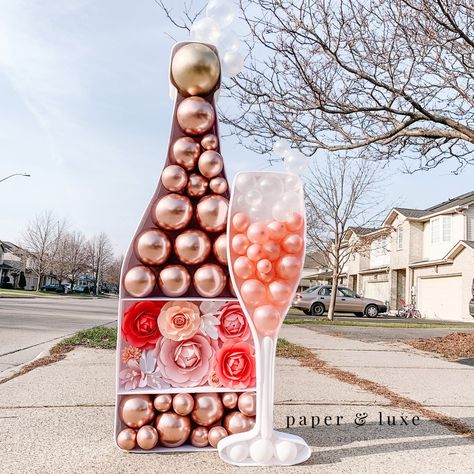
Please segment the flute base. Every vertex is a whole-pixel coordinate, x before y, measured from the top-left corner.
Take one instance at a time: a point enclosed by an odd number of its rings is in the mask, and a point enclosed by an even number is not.
[[[227,463],[238,466],[286,466],[299,464],[307,460],[311,454],[311,450],[304,440],[298,436],[283,432],[273,431],[270,439],[263,438],[258,430],[254,429],[248,432],[240,433],[226,437],[219,442],[217,447],[220,458]]]

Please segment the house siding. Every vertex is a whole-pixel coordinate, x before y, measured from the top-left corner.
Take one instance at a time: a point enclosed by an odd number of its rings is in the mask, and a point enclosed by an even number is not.
[[[469,206],[466,212],[467,226],[467,231],[466,240],[473,241],[474,241],[474,204]]]

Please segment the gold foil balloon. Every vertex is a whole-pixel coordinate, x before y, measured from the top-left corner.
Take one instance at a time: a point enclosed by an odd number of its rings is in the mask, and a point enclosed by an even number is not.
[[[190,276],[186,268],[181,265],[170,265],[161,270],[159,277],[159,286],[164,295],[170,297],[178,297],[183,295],[188,289],[190,285]]]
[[[216,135],[212,134],[207,134],[202,138],[201,143],[202,148],[206,150],[216,150],[218,146],[218,139]]]
[[[190,439],[192,445],[196,447],[204,447],[208,446],[209,443],[208,438],[208,430],[206,427],[202,426],[198,426],[192,431]]]
[[[227,265],[228,260],[227,259],[227,244],[226,233],[222,233],[216,240],[213,245],[213,251],[216,258],[221,264],[226,265]]]
[[[154,222],[160,227],[169,230],[180,230],[187,226],[192,217],[193,212],[193,208],[189,198],[175,193],[166,195],[159,199],[154,208],[153,217]]]
[[[168,238],[163,232],[157,229],[150,229],[141,233],[135,242],[135,253],[138,259],[144,263],[150,265],[160,265],[166,261],[171,251],[171,246]]]
[[[209,427],[221,419],[224,413],[224,407],[218,394],[214,393],[199,393],[195,395],[194,409],[191,414],[193,421],[202,426]]]
[[[208,433],[208,439],[209,443],[213,448],[217,448],[217,445],[220,440],[228,436],[228,434],[225,428],[221,426],[215,426],[210,429]]]
[[[152,449],[157,445],[159,437],[157,431],[154,427],[149,425],[145,425],[139,429],[136,435],[136,441],[138,446],[144,450],[148,450]]]
[[[221,232],[226,226],[228,206],[228,201],[223,196],[211,195],[202,198],[199,202],[196,209],[196,217],[201,227],[208,232]]]
[[[213,106],[202,98],[200,97],[188,97],[181,102],[177,110],[177,121],[184,132],[189,135],[201,135],[208,131],[213,126],[215,119],[215,112]]]
[[[130,395],[122,397],[119,407],[119,415],[121,420],[130,428],[139,428],[148,423],[153,419],[154,415],[153,404],[149,395]]]
[[[223,425],[226,430],[229,434],[234,434],[242,432],[245,432],[250,430],[252,426],[252,422],[251,418],[243,414],[238,411],[234,411],[226,415],[224,419]]]
[[[190,43],[180,48],[175,54],[172,60],[171,73],[173,79],[180,91],[192,96],[210,93],[217,83],[220,75],[220,70],[219,59],[212,49],[203,44],[197,43]]]
[[[191,422],[189,418],[185,416],[181,416],[172,412],[168,412],[157,415],[155,425],[158,432],[160,443],[163,446],[172,448],[180,446],[185,443],[189,436],[191,431]]]
[[[124,450],[130,451],[136,447],[136,431],[130,428],[126,428],[120,432],[117,436],[117,440],[116,440],[118,447]]]
[[[239,397],[238,404],[238,408],[240,412],[247,416],[252,417],[256,415],[256,392],[243,392]]]
[[[198,161],[198,168],[202,175],[209,179],[214,177],[220,174],[223,168],[223,159],[221,155],[215,151],[210,150],[202,153]]]
[[[229,409],[233,409],[237,406],[238,400],[238,394],[234,392],[230,392],[222,394],[222,401],[224,406]]]
[[[177,139],[173,145],[172,150],[173,157],[175,162],[189,171],[193,169],[196,165],[200,154],[200,147],[199,143],[195,142],[192,137],[184,137]]]
[[[220,177],[216,177],[212,179],[211,179],[209,183],[209,186],[212,192],[216,194],[224,194],[228,189],[228,184],[225,178]]]
[[[194,173],[189,176],[187,187],[187,192],[189,196],[194,197],[199,197],[203,196],[206,192],[208,187],[208,180],[202,176]]]
[[[205,264],[196,270],[194,274],[193,281],[194,286],[199,295],[206,298],[212,298],[221,294],[225,287],[227,279],[225,273],[218,265],[212,264]]]
[[[194,399],[192,395],[188,393],[181,393],[174,396],[172,405],[175,412],[179,415],[185,416],[190,414],[194,407]]]
[[[189,265],[198,264],[203,262],[209,256],[211,245],[209,239],[205,233],[199,230],[189,230],[180,234],[175,241],[175,252],[182,263]]]
[[[186,171],[180,166],[176,165],[170,165],[165,168],[162,173],[161,179],[164,186],[167,190],[174,192],[178,192],[184,189],[187,183],[188,179]]]
[[[165,412],[169,410],[171,408],[173,399],[172,395],[168,394],[160,394],[155,396],[154,401],[153,403],[156,410],[160,412]]]
[[[153,290],[155,286],[156,278],[152,270],[144,266],[140,265],[131,268],[126,274],[124,280],[124,286],[127,292],[134,297],[144,297],[149,295]]]

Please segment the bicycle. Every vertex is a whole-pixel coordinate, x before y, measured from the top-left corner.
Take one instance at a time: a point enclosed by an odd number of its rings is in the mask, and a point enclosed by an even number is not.
[[[422,317],[420,312],[416,307],[414,303],[407,304],[402,300],[401,302],[403,306],[403,307],[399,309],[397,313],[397,317],[402,318],[409,318],[418,319]]]

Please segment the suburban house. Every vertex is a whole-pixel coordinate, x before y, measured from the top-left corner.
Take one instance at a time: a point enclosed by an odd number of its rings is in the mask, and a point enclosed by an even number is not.
[[[37,280],[38,278],[31,270],[30,260],[26,251],[20,247],[10,242],[4,241],[0,241],[0,284],[7,284],[14,288],[19,288],[20,273],[23,272],[25,277],[26,283],[25,289],[31,290],[36,288]]]
[[[298,291],[303,291],[313,286],[330,284],[332,281],[332,271],[327,265],[325,256],[320,251],[306,254],[304,265],[302,272],[302,276],[298,287]],[[343,275],[340,280],[341,285],[345,284],[345,276]]]

